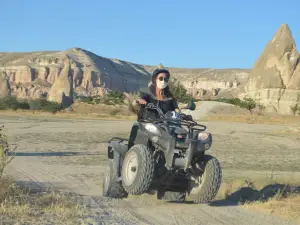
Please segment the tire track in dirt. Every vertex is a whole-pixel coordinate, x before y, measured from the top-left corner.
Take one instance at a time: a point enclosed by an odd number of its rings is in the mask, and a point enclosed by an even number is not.
[[[15,161],[8,168],[11,175],[23,182],[29,182],[25,185],[36,190],[36,185],[41,189],[53,188],[60,190],[81,194],[90,192],[90,187],[81,179],[75,179],[70,177],[66,172],[58,174],[59,172],[54,168],[61,169],[53,164],[53,166],[41,163],[39,163],[37,158],[33,156],[30,160],[20,159],[23,157],[19,157],[13,160]],[[113,199],[102,199],[96,196],[85,196],[81,200],[81,204],[88,206],[91,214],[91,217],[104,224],[152,224],[139,215],[130,210],[130,209],[123,200]]]
[[[88,206],[89,214],[84,218],[93,218],[99,224],[161,224],[165,225],[172,224],[222,225],[226,224],[233,225],[247,225],[251,224],[260,225],[289,225],[293,223],[283,221],[278,218],[242,209],[237,206],[232,206],[228,203],[210,205],[199,205],[186,203],[180,204],[156,200],[156,196],[143,195],[138,197],[132,197],[122,200],[101,197],[101,183],[106,166],[104,162],[99,162],[99,166],[93,166],[89,165],[85,166],[68,164],[67,156],[59,158],[63,163],[57,163],[57,157],[17,156],[7,168],[7,172],[14,177],[20,180],[44,189],[50,186],[59,190],[76,193],[81,204]],[[44,151],[48,149],[60,151],[78,150],[80,145],[85,150],[90,149],[95,139],[91,139],[91,143],[87,143],[83,140],[81,144],[73,144],[70,140],[78,141],[79,131],[85,130],[89,136],[102,129],[106,133],[127,130],[131,127],[131,122],[121,122],[83,121],[74,123],[74,121],[59,121],[53,120],[46,123],[40,122],[39,127],[29,128],[25,131],[19,129],[20,124],[12,122],[7,124],[11,127],[10,131],[16,136],[27,133],[29,140],[23,138],[22,143],[27,144],[24,151],[29,152]],[[238,125],[230,126],[226,123],[210,123],[210,128],[223,135],[229,133],[228,127],[235,131],[250,129],[248,125]],[[54,138],[47,139],[47,134],[52,134],[58,132],[64,132],[69,135],[68,143],[61,144]],[[39,132],[45,134],[42,139],[36,139],[36,144],[31,143],[32,137],[36,137]],[[100,144],[95,146],[106,155],[105,147]],[[24,126],[30,127],[31,122],[24,119]],[[63,160],[67,160],[65,165]]]

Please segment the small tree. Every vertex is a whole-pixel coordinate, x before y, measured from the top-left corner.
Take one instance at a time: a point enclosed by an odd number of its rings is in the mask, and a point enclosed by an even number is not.
[[[258,114],[261,115],[263,115],[264,109],[265,111],[265,106],[261,104],[258,104],[257,106],[259,110]]]
[[[256,109],[256,101],[255,103],[254,99],[250,98],[244,98],[244,101],[241,102],[241,107],[244,108],[248,109],[250,112],[252,116],[252,111],[255,107]]]
[[[169,82],[169,86],[172,93],[173,93],[174,97],[178,102],[187,103],[195,100],[194,99],[190,94],[188,94],[186,89],[180,82],[175,79],[174,80]]]
[[[8,155],[9,152],[12,153],[16,150],[17,146],[16,145],[13,149],[12,147],[9,143],[8,141],[8,137],[4,129],[4,126],[1,126],[0,129],[0,178],[4,177],[3,176],[3,172],[7,165],[13,160],[14,156],[14,154]]]
[[[296,105],[290,106],[290,107],[293,113],[293,115],[296,115],[297,111],[300,115],[300,107],[298,103],[294,104]]]

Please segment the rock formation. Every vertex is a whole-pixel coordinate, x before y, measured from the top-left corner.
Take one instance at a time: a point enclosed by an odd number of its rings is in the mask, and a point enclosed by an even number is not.
[[[64,65],[64,58],[67,56],[70,62],[70,74],[72,74],[72,83],[75,95],[83,95],[87,96],[94,95],[100,95],[106,92],[107,88],[121,91],[132,92],[136,91],[140,88],[148,84],[150,77],[149,72],[144,69],[143,66],[115,59],[110,59],[99,56],[80,48],[74,48],[61,52],[39,52],[17,53],[0,53],[0,71],[5,73],[10,85],[12,94],[20,98],[38,98],[47,96],[51,88],[60,75]]]
[[[5,73],[11,89],[11,93],[19,98],[34,98],[47,97],[51,88],[56,82],[63,70],[65,57],[68,56],[70,63],[70,70],[69,72],[72,76],[72,82],[74,94],[82,96],[101,95],[109,89],[118,90],[124,92],[134,92],[143,87],[147,86],[151,76],[154,66],[140,65],[116,59],[105,58],[80,48],[74,48],[59,52],[39,52],[17,53],[0,53],[0,71],[6,72]],[[249,71],[240,69],[190,69],[168,68],[173,76],[177,78],[188,90],[190,94],[200,98],[204,96],[212,97],[218,93],[223,93],[222,90],[234,90],[247,79]]]
[[[3,97],[10,96],[11,92],[11,91],[8,80],[7,81],[6,74],[4,72],[0,72],[0,97]]]
[[[61,103],[65,106],[70,106],[73,102],[73,76],[71,72],[71,67],[69,59],[66,57],[64,61],[64,66],[58,77],[55,80],[48,94],[48,100],[51,101]]]
[[[190,94],[196,98],[206,98],[221,97],[220,94],[220,90],[226,90],[230,92],[234,93],[239,91],[239,87],[247,82],[248,77],[250,70],[244,69],[180,69],[170,68],[171,75],[175,77],[183,84]]]
[[[292,106],[300,101],[300,56],[296,49],[296,45],[288,25],[283,24],[275,34],[272,40],[269,41],[264,50],[256,62],[249,76],[249,80],[245,87],[245,92],[239,96],[242,98],[246,96],[251,97],[258,101],[265,106],[267,110],[280,113],[281,114],[288,114],[292,113],[291,106]]]

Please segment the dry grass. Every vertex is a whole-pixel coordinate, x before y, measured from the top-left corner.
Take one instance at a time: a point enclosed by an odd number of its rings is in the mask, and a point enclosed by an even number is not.
[[[13,180],[9,178],[2,178],[0,181],[1,198],[0,203],[0,217],[1,221],[7,221],[11,223],[22,222],[20,223],[40,224],[51,223],[58,224],[56,223],[78,224],[84,213],[84,209],[80,205],[76,203],[76,199],[70,195],[66,194],[51,192],[30,192],[30,190],[23,189],[17,186]]]
[[[131,115],[133,114],[128,115],[128,113],[123,113],[122,110],[118,109],[119,108],[114,108],[107,112],[100,111],[96,112],[82,112],[78,111],[64,112],[59,112],[54,114],[52,113],[37,111],[33,112],[24,110],[18,110],[14,111],[8,110],[0,110],[0,115],[3,116],[9,116],[18,117],[22,116],[29,117],[36,117],[59,118],[80,119],[86,119],[107,120],[129,120],[133,121],[136,120],[137,115]]]
[[[242,205],[242,207],[274,215],[290,220],[295,221],[300,223],[300,182],[298,181],[285,178],[275,180],[271,177],[267,177],[266,179],[253,181],[249,180],[237,180],[230,182],[224,183],[222,184],[217,197],[219,204],[227,204],[223,202],[230,202],[237,205]]]
[[[57,221],[62,222],[65,224],[78,224],[84,212],[81,206],[76,203],[76,199],[72,198],[72,196],[68,194],[64,194],[46,191],[46,192],[37,191],[33,192],[31,190],[19,187],[13,179],[3,174],[6,167],[14,158],[14,152],[16,148],[12,149],[12,145],[8,143],[3,127],[0,131],[0,148],[1,152],[0,157],[0,221],[6,224],[10,224],[18,222],[24,223],[37,224],[53,223],[57,224]],[[9,150],[10,154],[5,154],[5,149]]]
[[[260,202],[258,201],[250,204],[246,204],[245,207],[249,209],[257,210],[257,211],[270,214],[279,216],[282,218],[290,220],[300,224],[300,195],[290,195],[290,196],[283,198],[273,198],[269,200],[266,202]]]
[[[254,124],[277,124],[296,125],[300,125],[300,116],[284,115],[237,115],[210,115],[205,117],[200,121],[217,121],[232,122],[236,122]]]

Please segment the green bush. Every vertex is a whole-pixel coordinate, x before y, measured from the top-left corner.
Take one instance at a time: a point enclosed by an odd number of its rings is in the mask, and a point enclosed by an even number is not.
[[[174,97],[175,98],[177,102],[186,103],[188,103],[192,101],[197,101],[189,94],[188,94],[187,90],[180,82],[175,79],[174,80],[169,82],[169,86],[172,93],[173,93]]]
[[[242,105],[242,101],[238,98],[232,98],[228,99],[227,98],[223,98],[219,99],[213,100],[216,101],[222,102],[235,105],[240,106]]]
[[[241,107],[244,108],[248,109],[252,115],[252,111],[255,107],[256,109],[256,101],[255,103],[254,99],[250,98],[245,98],[244,101],[241,101]]]
[[[0,109],[4,110],[11,109],[15,110],[18,109],[18,102],[16,98],[14,97],[4,97],[0,99]]]
[[[40,110],[47,112],[55,113],[61,110],[62,110],[62,105],[54,102],[48,102],[48,104],[44,105],[44,107]]]
[[[0,98],[0,110],[6,110],[10,109],[15,110],[19,109],[30,110],[39,110],[43,111],[52,112],[54,113],[62,109],[62,108],[61,104],[53,102],[50,102],[45,99],[37,99],[25,101],[26,100],[19,100],[14,96],[8,96],[10,97],[6,97]]]
[[[19,102],[15,96],[6,96],[8,97],[4,97],[0,98],[0,110],[6,110],[10,109],[14,110],[21,109],[29,109],[29,106],[27,102],[23,101],[21,101]]]
[[[244,108],[250,111],[251,115],[253,109],[256,108],[256,103],[254,99],[250,98],[244,98],[244,100],[242,100],[238,98],[233,98],[229,99],[225,98],[220,98],[222,99],[216,99],[212,101],[217,101],[226,103],[238,106],[242,108]]]
[[[47,101],[46,99],[35,99],[33,100],[29,100],[30,111],[31,110],[39,110],[43,111],[50,112],[54,113],[61,110],[62,109],[62,105],[58,103],[54,102]]]
[[[102,96],[98,96],[84,97],[80,96],[76,98],[77,100],[90,104],[97,104],[116,105],[120,105],[124,104],[124,94],[121,92],[113,90],[113,91],[108,92],[106,95]]]
[[[89,96],[78,96],[75,98],[81,102],[88,103],[92,104],[93,102],[93,97]]]

